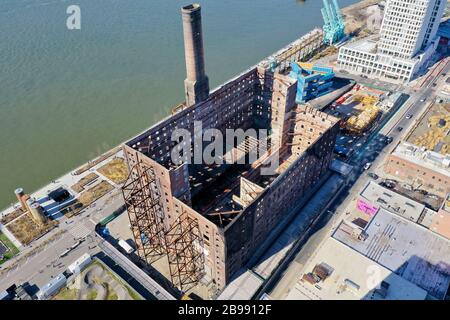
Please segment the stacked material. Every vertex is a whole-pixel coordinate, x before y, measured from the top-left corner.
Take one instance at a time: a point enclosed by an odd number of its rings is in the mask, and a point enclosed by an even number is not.
[[[369,128],[371,124],[375,121],[380,111],[378,107],[374,105],[378,101],[376,97],[366,95],[366,96],[359,95],[354,97],[353,101],[358,101],[361,103],[355,108],[362,111],[358,115],[354,115],[348,118],[344,124],[344,128],[349,132],[353,134],[360,134]]]
[[[432,150],[438,152],[442,154],[446,154],[450,152],[449,144],[450,142],[447,137],[449,133],[450,129],[450,115],[441,113],[436,115],[431,116],[428,120],[428,126],[430,130],[418,137],[414,140],[414,144],[420,147],[424,147],[428,150]]]

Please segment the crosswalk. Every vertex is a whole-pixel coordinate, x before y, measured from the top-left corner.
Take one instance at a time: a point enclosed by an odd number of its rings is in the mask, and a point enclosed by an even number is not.
[[[79,224],[68,231],[76,238],[83,238],[92,232],[83,224]]]

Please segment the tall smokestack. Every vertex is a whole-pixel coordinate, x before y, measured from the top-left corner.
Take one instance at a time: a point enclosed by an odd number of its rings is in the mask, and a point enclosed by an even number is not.
[[[187,76],[184,82],[185,86],[186,104],[190,106],[207,99],[209,95],[209,80],[205,73],[204,53],[203,46],[201,16],[201,8],[199,4],[192,4],[184,7],[181,9],[182,14],[184,37],[185,55]]]
[[[25,194],[23,188],[18,188],[14,191],[17,198],[21,205],[23,211],[26,212],[28,209],[26,205],[26,199],[24,198]]]

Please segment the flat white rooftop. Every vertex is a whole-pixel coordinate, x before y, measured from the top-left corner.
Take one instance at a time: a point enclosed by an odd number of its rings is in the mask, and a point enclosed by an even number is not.
[[[333,238],[328,238],[309,261],[304,269],[305,273],[311,272],[316,265],[325,264],[333,269],[331,274],[324,280],[316,284],[312,284],[306,281],[299,280],[287,296],[287,300],[424,300],[427,295],[426,291],[393,273],[387,268],[383,267]],[[382,281],[389,285],[384,298],[374,290],[380,285]]]
[[[416,222],[418,221],[425,208],[426,207],[422,204],[381,186],[377,183],[373,181],[369,181],[360,193],[360,196],[374,205],[385,209],[401,216],[406,219]]]
[[[410,64],[414,64],[418,62],[417,56],[425,53],[430,48],[430,46],[425,50],[418,53],[414,58],[410,59],[395,57],[387,55],[379,54],[377,46],[378,44],[379,36],[376,35],[372,37],[354,41],[355,42],[350,42],[346,44],[340,48],[346,48],[346,49],[359,51],[365,53],[376,54],[378,58],[377,60],[379,63],[386,59],[388,60],[391,59],[403,63]],[[385,59],[380,59],[382,57]]]
[[[353,236],[343,227],[343,223],[337,228],[332,237],[377,263],[424,289],[432,296],[441,300],[445,295],[450,283],[450,241],[426,228],[381,208],[366,226],[364,230],[367,236],[364,240],[359,240]]]
[[[241,272],[241,274],[227,286],[217,299],[218,300],[250,300],[259,288],[263,283],[262,279],[249,270],[242,269],[237,272]]]
[[[344,47],[351,49],[353,49],[369,53],[376,53],[377,43],[374,38],[371,40],[365,39],[346,44]]]

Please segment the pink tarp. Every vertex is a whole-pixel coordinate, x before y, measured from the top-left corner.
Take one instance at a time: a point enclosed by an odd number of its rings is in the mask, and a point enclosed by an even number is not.
[[[362,212],[367,214],[372,217],[375,215],[379,208],[361,199],[358,199],[357,204],[357,209]]]

